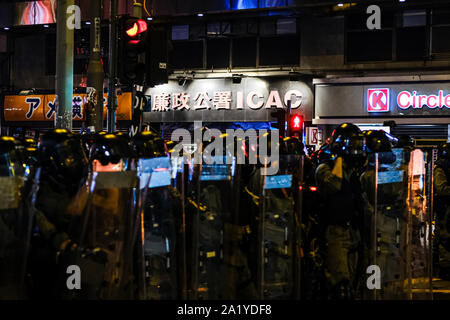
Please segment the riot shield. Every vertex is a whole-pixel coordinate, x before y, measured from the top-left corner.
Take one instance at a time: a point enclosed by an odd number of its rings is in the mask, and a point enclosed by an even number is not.
[[[432,299],[432,293],[432,199],[430,191],[432,188],[432,163],[426,152],[417,149],[411,152],[410,161],[408,171],[408,196],[407,200],[408,212],[408,222],[407,239],[409,243],[407,258],[407,270],[408,280],[407,287],[409,291],[409,297],[412,299]]]
[[[380,277],[379,286],[375,282],[374,287],[368,288],[364,280],[361,284],[365,289],[365,299],[404,299],[408,297],[404,285],[407,278],[407,246],[408,215],[407,208],[408,186],[408,170],[409,162],[403,149],[393,149],[393,151],[376,153],[370,161],[367,169],[361,176],[362,187],[367,197],[368,203],[365,208],[363,242],[365,247],[363,260],[365,270],[370,266],[379,266]]]
[[[245,258],[239,248],[239,242],[244,235],[245,226],[240,226],[235,219],[239,205],[238,178],[236,174],[235,157],[220,155],[222,156],[212,156],[208,161],[190,166],[193,170],[190,185],[194,188],[188,191],[188,206],[189,218],[187,222],[188,238],[187,255],[191,262],[188,267],[190,298],[203,300],[210,299],[235,299],[238,294],[245,294],[238,290],[239,284],[246,281],[242,279],[249,276]]]
[[[20,174],[22,165],[15,156],[15,150],[10,152],[0,153],[0,299],[22,299],[26,298],[25,285],[25,277],[31,220],[31,216],[28,211],[23,198],[24,195],[23,190],[24,176]]]
[[[414,292],[424,292],[431,289],[430,267],[431,259],[429,252],[431,243],[427,235],[430,225],[429,215],[426,209],[428,186],[426,186],[424,153],[420,150],[409,150],[398,148],[388,152],[379,152],[374,155],[374,162],[370,164],[361,177],[362,186],[367,196],[368,203],[365,210],[363,243],[365,247],[364,267],[371,272],[376,272],[372,282],[361,281],[365,293],[364,298],[381,300],[404,299],[411,299],[416,296]]]
[[[81,224],[77,252],[76,265],[80,268],[82,276],[81,287],[78,297],[90,299],[129,299],[135,297],[136,285],[134,278],[133,252],[139,220],[137,217],[136,190],[138,186],[136,171],[122,171],[123,166],[120,161],[118,165],[100,166],[94,159],[93,170],[88,181],[89,195],[80,220]]]
[[[280,155],[278,173],[274,175],[265,175],[267,164],[255,175],[259,177],[258,215],[256,220],[257,232],[256,238],[258,251],[256,257],[256,282],[259,299],[300,299],[301,234],[301,224],[302,192],[301,188],[303,171],[303,156],[297,155]]]
[[[141,228],[139,252],[141,258],[142,288],[141,299],[178,299],[180,291],[177,272],[178,266],[177,259],[179,247],[177,235],[182,200],[181,195],[175,190],[177,176],[176,169],[172,170],[171,160],[169,157],[139,159],[137,168],[140,185],[139,199],[140,203],[139,217],[141,222]]]

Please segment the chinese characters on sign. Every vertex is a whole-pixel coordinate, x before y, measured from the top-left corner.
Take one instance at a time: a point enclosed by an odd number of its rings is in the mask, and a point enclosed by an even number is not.
[[[171,93],[164,92],[153,95],[153,99],[152,112],[162,112],[174,110],[179,111],[185,110],[189,111],[206,110],[228,110],[235,109],[240,110],[244,109],[244,105],[253,110],[257,110],[263,108],[269,109],[273,107],[282,109],[286,107],[291,100],[291,109],[296,109],[301,107],[303,97],[301,92],[297,90],[288,90],[282,99],[278,90],[272,90],[266,100],[262,92],[254,91],[248,93],[245,99],[243,91],[237,91],[235,95],[230,91],[215,91],[211,95],[207,92],[198,92],[194,95],[183,92]],[[232,107],[233,98],[235,98],[235,108]]]

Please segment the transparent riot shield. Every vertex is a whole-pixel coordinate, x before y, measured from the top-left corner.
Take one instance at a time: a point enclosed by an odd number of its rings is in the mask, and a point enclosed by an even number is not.
[[[177,236],[182,198],[175,188],[177,184],[177,168],[172,170],[171,158],[166,157],[146,159],[139,159],[137,169],[140,182],[140,191],[139,195],[140,207],[139,213],[141,225],[139,253],[141,257],[142,287],[141,299],[178,299],[180,291],[177,272],[178,267],[177,259],[179,247]]]
[[[191,183],[193,189],[188,191],[189,217],[187,221],[188,239],[188,261],[191,261],[188,266],[190,298],[203,300],[210,299],[234,299],[238,293],[239,284],[245,281],[246,261],[239,250],[238,244],[245,232],[245,226],[238,225],[235,220],[239,203],[239,194],[237,186],[236,165],[234,156],[212,156],[209,160],[193,166],[193,173]]]
[[[279,161],[279,169],[277,175],[260,175],[260,181],[258,207],[259,215],[257,219],[257,244],[258,250],[256,268],[257,290],[260,299],[300,299],[300,274],[301,258],[300,254],[301,224],[302,193],[301,189],[303,172],[303,157],[295,155],[281,155]],[[267,171],[267,163],[261,170],[263,172]]]
[[[121,171],[122,165],[103,167],[94,163],[94,169],[88,181],[89,189],[89,195],[81,217],[80,236],[78,242],[76,265],[80,268],[82,277],[80,297],[90,299],[128,299],[135,298],[136,287],[133,260],[133,255],[139,220],[137,216],[136,190],[138,186],[136,171]]]
[[[379,272],[379,284],[375,281],[369,289],[365,281],[367,277],[366,272],[363,273],[363,280],[361,284],[365,290],[365,299],[407,299],[407,291],[404,285],[407,278],[407,250],[408,212],[407,208],[408,188],[408,173],[409,161],[403,149],[395,149],[390,152],[381,152],[369,157],[369,165],[361,177],[363,190],[367,196],[368,203],[365,208],[363,240],[364,250],[364,257],[361,257],[364,265],[364,271]]]
[[[432,199],[430,192],[432,189],[432,167],[429,162],[429,158],[426,152],[417,149],[411,152],[410,161],[408,169],[408,196],[407,200],[408,212],[408,221],[407,240],[409,244],[407,252],[407,274],[408,278],[407,285],[408,292],[411,299],[432,299],[432,242]]]
[[[23,198],[23,188],[24,176],[19,173],[24,170],[15,157],[14,151],[7,153],[0,153],[0,299],[22,299],[26,298],[25,285],[25,278],[31,219]]]
[[[365,298],[381,300],[404,299],[411,299],[417,297],[426,298],[427,294],[431,294],[431,256],[429,256],[431,243],[427,234],[431,226],[431,222],[427,207],[427,201],[426,166],[424,153],[420,150],[393,149],[392,152],[382,152],[375,154],[374,160],[362,175],[361,182],[368,199],[368,204],[365,211],[363,240],[366,256],[362,258],[368,268],[380,278],[374,277],[370,285],[363,281],[362,285],[367,287]]]

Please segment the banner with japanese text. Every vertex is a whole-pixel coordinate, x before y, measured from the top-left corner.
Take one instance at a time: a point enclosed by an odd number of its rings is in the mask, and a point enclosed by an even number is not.
[[[20,95],[6,95],[4,99],[4,107],[3,105],[4,118],[6,122],[33,121],[54,121],[56,111],[55,100],[55,94],[42,95],[38,94],[36,95],[28,95],[24,96]],[[131,120],[132,110],[132,96],[131,92],[125,92],[118,96],[117,97],[117,112],[116,116],[118,121],[125,120]],[[87,101],[86,94],[74,94],[72,102],[72,117],[74,121],[86,121],[85,109],[85,105]],[[107,111],[107,94],[104,94],[103,105],[103,118],[106,119]]]

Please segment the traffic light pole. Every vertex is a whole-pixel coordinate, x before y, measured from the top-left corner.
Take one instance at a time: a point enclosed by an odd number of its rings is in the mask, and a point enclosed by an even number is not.
[[[132,124],[130,130],[131,137],[141,131],[141,123],[142,107],[142,103],[143,93],[144,87],[140,85],[133,85],[132,92],[132,102],[133,107],[132,118]],[[133,17],[139,18],[141,19],[143,14],[142,10],[143,8],[141,3],[135,0],[133,4]],[[138,56],[138,62],[142,62],[142,56]]]
[[[116,86],[117,64],[117,16],[118,0],[111,0],[110,20],[109,39],[109,77],[108,100],[107,129],[108,133],[114,133],[116,129],[115,126],[117,105],[116,104]]]
[[[89,108],[87,108],[86,123],[91,132],[98,132],[103,130],[103,85],[104,77],[103,66],[101,60],[101,8],[102,0],[91,0],[90,3],[91,18],[90,33],[90,39],[92,39],[90,46],[90,57],[87,74],[87,92]]]
[[[72,5],[74,5],[74,0],[59,0],[57,8],[57,22],[56,57],[56,82],[55,86],[56,92],[56,106],[55,127],[62,129],[72,130],[72,108],[73,86],[73,73],[74,51],[74,30],[68,27],[66,22],[68,18],[67,8]]]

